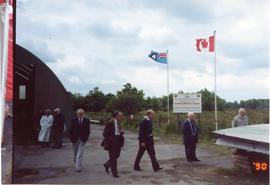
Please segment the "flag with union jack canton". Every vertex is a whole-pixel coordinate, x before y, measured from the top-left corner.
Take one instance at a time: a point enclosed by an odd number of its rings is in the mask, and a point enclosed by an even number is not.
[[[151,52],[148,56],[155,61],[160,63],[167,64],[167,53],[165,52],[161,53],[153,51],[151,51]]]

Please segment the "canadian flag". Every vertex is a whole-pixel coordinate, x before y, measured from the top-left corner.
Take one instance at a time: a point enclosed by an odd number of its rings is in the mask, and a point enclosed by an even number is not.
[[[201,52],[203,50],[208,49],[209,52],[214,52],[215,49],[214,44],[214,40],[215,36],[213,36],[215,35],[211,36],[207,39],[204,38],[196,39],[196,47],[197,51]]]

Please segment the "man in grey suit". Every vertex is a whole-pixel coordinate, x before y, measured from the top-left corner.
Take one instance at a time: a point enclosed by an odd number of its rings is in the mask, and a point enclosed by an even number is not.
[[[240,108],[238,112],[239,114],[237,116],[236,115],[232,121],[232,127],[239,127],[248,125],[248,117],[246,115],[246,110],[244,108]]]
[[[72,143],[72,145],[74,152],[74,157],[75,169],[77,172],[81,172],[82,162],[83,155],[83,151],[85,144],[88,139],[90,132],[90,122],[88,118],[84,117],[84,110],[82,109],[78,109],[76,113],[77,116],[73,119],[72,118],[69,132],[69,137]]]
[[[182,125],[183,139],[185,147],[186,159],[189,162],[197,162],[201,161],[196,157],[196,146],[198,142],[198,133],[196,125],[194,118],[194,114],[193,112],[189,112],[187,116],[187,118],[183,123]]]

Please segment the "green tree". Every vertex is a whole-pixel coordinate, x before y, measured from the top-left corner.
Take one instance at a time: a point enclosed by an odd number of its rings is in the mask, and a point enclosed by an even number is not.
[[[163,96],[160,98],[161,104],[161,108],[163,111],[167,111],[167,110],[168,104],[167,106],[168,102],[167,104],[168,99],[167,101],[167,96]],[[169,108],[171,112],[173,108],[173,94],[171,94],[173,93],[169,94]]]
[[[211,92],[205,88],[198,92],[202,94],[202,110],[205,111],[213,111],[214,109],[214,104],[215,96],[214,92]],[[226,100],[223,99],[218,96],[217,97],[217,107],[219,111],[223,111],[225,106]]]
[[[161,107],[161,102],[159,98],[153,97],[151,100],[151,107],[150,108],[156,111],[157,111],[161,110],[162,106]]]
[[[107,94],[106,97],[106,105],[105,105],[107,112],[113,112],[116,108],[116,96],[112,94]]]
[[[93,112],[98,112],[102,111],[106,109],[106,101],[107,101],[106,97],[103,92],[98,89],[98,87],[93,88],[95,89],[89,91],[89,92],[85,97],[85,98],[87,105],[87,110]]]
[[[144,102],[143,108],[146,109],[152,109],[156,111],[162,110],[162,103],[160,98],[154,97],[150,98],[152,97],[147,97]]]
[[[73,109],[75,110],[79,108],[81,108],[86,109],[87,107],[84,96],[82,94],[78,93],[76,93],[68,92],[68,94],[73,104]]]
[[[141,110],[142,106],[144,103],[144,94],[143,90],[139,90],[135,87],[134,87],[129,83],[128,83],[124,85],[122,90],[117,92],[116,98],[112,99],[109,104],[109,107],[106,108],[111,108],[116,109],[123,112],[127,115],[134,114]]]

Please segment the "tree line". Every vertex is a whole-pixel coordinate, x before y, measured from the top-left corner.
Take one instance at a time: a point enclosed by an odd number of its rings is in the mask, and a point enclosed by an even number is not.
[[[122,86],[124,87],[115,94],[109,93],[105,94],[97,87],[89,91],[85,96],[80,93],[76,93],[68,92],[69,95],[73,103],[73,109],[82,108],[89,112],[111,112],[115,110],[121,111],[126,115],[136,114],[140,111],[148,109],[152,109],[156,111],[167,111],[167,96],[157,97],[145,97],[145,94],[143,90],[139,90],[135,87],[128,83]],[[217,96],[217,102],[218,110],[221,111],[243,107],[247,109],[262,109],[269,108],[269,99],[253,99],[237,102],[238,101],[231,102],[221,98],[222,97]],[[203,89],[197,92],[202,94],[202,111],[214,111],[214,93],[206,89]],[[170,110],[172,110],[173,98],[173,94],[170,94],[169,97]]]

